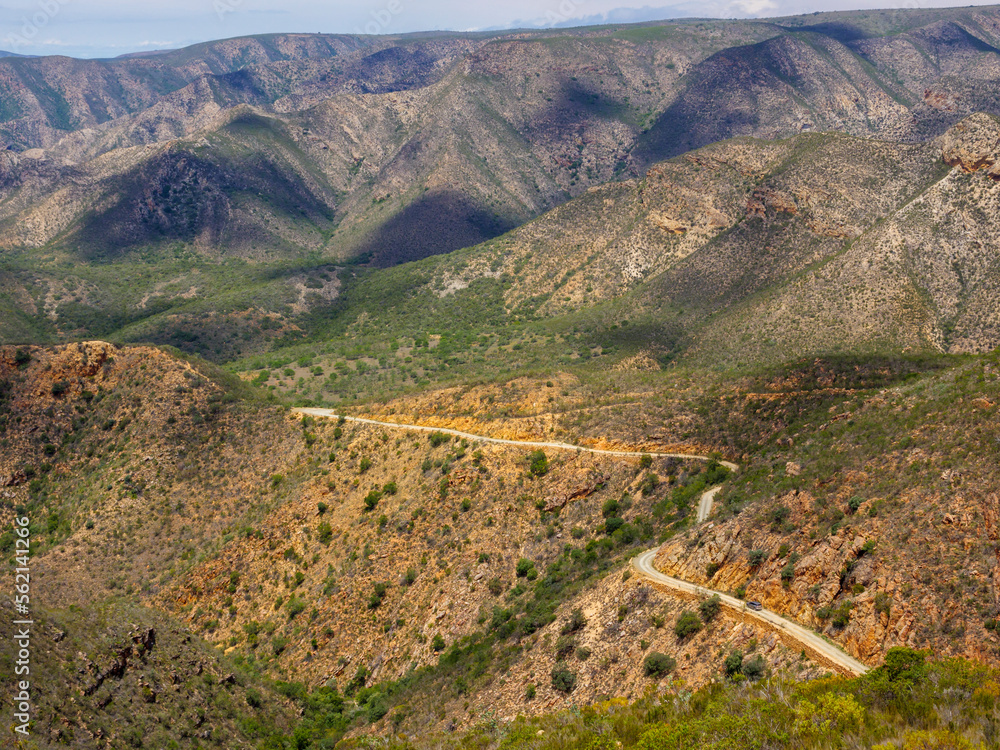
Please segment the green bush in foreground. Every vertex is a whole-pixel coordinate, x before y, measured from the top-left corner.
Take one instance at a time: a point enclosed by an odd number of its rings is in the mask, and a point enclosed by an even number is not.
[[[676,667],[676,660],[668,655],[658,652],[651,652],[645,659],[643,663],[644,671],[646,675],[655,679],[659,679],[668,674]]]
[[[385,726],[370,729],[384,737],[377,746],[399,750],[501,748],[505,750],[561,750],[565,748],[620,748],[624,750],[705,750],[711,748],[791,750],[821,750],[862,747],[877,750],[983,750],[995,746],[996,727],[1000,722],[1000,670],[956,658],[927,664],[924,653],[897,647],[888,652],[885,665],[855,679],[833,676],[800,683],[779,676],[753,682],[739,676],[737,661],[748,667],[757,657],[745,661],[738,651],[729,655],[727,670],[735,681],[708,685],[692,694],[683,692],[650,693],[633,704],[621,698],[533,717],[474,724],[461,734],[441,734],[404,722],[398,729],[416,739],[389,739]],[[373,705],[392,712],[393,685],[367,687],[357,692],[358,711],[350,709],[334,691],[335,708],[313,700],[314,693],[291,696],[303,704],[305,718],[292,737],[267,745],[275,750],[330,748],[345,731],[348,715],[367,717]],[[565,662],[557,662],[551,672],[553,690],[569,694],[578,680]],[[523,688],[525,701],[534,699],[539,691],[532,682]],[[650,654],[646,661],[665,664],[669,656]],[[352,695],[357,688],[349,683],[344,692]],[[374,747],[364,742],[349,747]]]

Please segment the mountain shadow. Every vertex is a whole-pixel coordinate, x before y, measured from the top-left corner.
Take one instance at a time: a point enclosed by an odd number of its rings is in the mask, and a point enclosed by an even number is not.
[[[388,267],[475,245],[513,229],[519,223],[510,217],[500,216],[475,203],[472,199],[455,190],[428,192],[376,229],[361,242],[355,254],[379,267]]]
[[[637,164],[644,170],[655,163],[730,137],[754,134],[761,121],[761,112],[758,103],[759,92],[780,90],[787,86],[776,69],[774,39],[763,43],[722,51],[708,58],[691,72],[684,91],[659,117],[652,127],[638,141],[632,153]]]
[[[267,241],[270,236],[265,224],[238,217],[237,209],[251,202],[268,215],[311,226],[331,227],[333,209],[312,193],[295,174],[278,163],[260,155],[240,155],[232,160],[211,161],[186,150],[174,150],[146,163],[109,185],[108,194],[116,196],[113,204],[93,211],[83,218],[69,239],[79,257],[86,260],[110,260],[139,247],[164,241],[201,242],[222,252],[239,251],[246,243]]]

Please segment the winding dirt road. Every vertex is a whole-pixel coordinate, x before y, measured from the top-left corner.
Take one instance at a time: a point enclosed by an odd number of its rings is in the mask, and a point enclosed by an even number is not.
[[[663,574],[652,566],[658,547],[636,556],[631,562],[634,569],[643,576],[674,590],[706,598],[717,594],[724,607],[767,624],[786,640],[790,640],[804,649],[816,660],[842,673],[857,676],[868,672],[868,667],[809,629],[791,622],[777,614],[766,610],[755,611],[748,608],[745,602],[727,594],[713,590]]]
[[[697,511],[696,518],[697,523],[702,523],[707,519],[711,511],[715,496],[723,487],[719,485],[709,489],[701,495]]]
[[[702,587],[698,585],[665,575],[652,566],[658,547],[636,556],[631,562],[634,569],[648,579],[679,592],[700,597],[708,597],[718,593],[723,606],[744,616],[763,622],[776,631],[785,643],[803,649],[817,661],[841,673],[860,676],[869,670],[866,666],[814,632],[787,620],[775,613],[766,610],[754,611],[746,607],[745,602],[727,594]],[[660,453],[645,451],[619,451],[591,448],[558,442],[513,440],[489,437],[447,428],[389,422],[336,414],[332,409],[312,408],[295,408],[295,412],[321,418],[334,418],[357,423],[429,433],[437,432],[479,442],[535,448],[586,452],[593,454],[623,457],[639,457],[643,455],[703,460],[711,460],[707,456],[673,453]],[[722,486],[714,486],[702,494],[697,511],[697,522],[701,523],[709,517],[714,499]],[[732,471],[738,470],[738,465],[727,461],[718,462]]]
[[[648,451],[619,451],[591,448],[558,442],[526,441],[495,438],[447,428],[380,421],[336,414],[332,409],[311,408],[293,408],[294,412],[305,414],[316,417],[342,419],[351,422],[431,433],[436,432],[482,442],[536,448],[587,452],[593,454],[623,457],[640,457],[645,454],[654,457],[667,457],[708,461],[712,459],[707,456],[676,453],[660,453]],[[738,465],[720,459],[718,463],[734,472],[738,469]]]

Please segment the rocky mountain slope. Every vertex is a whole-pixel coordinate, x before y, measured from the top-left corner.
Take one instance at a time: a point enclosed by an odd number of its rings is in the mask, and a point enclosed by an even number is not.
[[[557,364],[596,374],[600,369],[657,371],[665,366],[754,368],[806,355],[987,352],[1000,344],[996,309],[997,182],[995,176],[1000,125],[993,116],[978,113],[927,144],[904,145],[831,134],[805,134],[773,143],[741,138],[709,146],[652,167],[644,179],[604,184],[496,240],[447,255],[357,277],[345,285],[322,336],[271,355],[248,357],[237,366],[277,389],[317,403],[346,403],[360,394],[380,404],[392,400],[400,390],[434,382],[459,384],[482,376],[504,378]]]
[[[632,459],[553,453],[532,475],[523,449],[430,439],[420,434],[288,417],[281,409],[232,399],[212,371],[146,348],[121,349],[96,342],[50,349],[3,349],[4,467],[3,513],[29,515],[37,548],[32,571],[36,601],[59,619],[115,596],[165,610],[230,656],[240,655],[271,676],[346,690],[403,679],[408,718],[398,719],[409,732],[472,719],[487,706],[503,705],[510,718],[524,710],[541,711],[565,700],[582,704],[604,694],[640,693],[649,680],[641,661],[654,650],[677,654],[677,673],[695,685],[710,679],[720,667],[708,654],[737,647],[759,653],[770,668],[801,676],[821,673],[764,628],[723,613],[694,637],[677,637],[672,625],[687,606],[622,573],[632,552],[654,542],[663,524],[683,529],[687,515],[662,495],[664,487],[686,485],[692,497],[708,482],[702,462],[655,459],[649,468],[665,477],[663,487],[645,487],[649,472]],[[564,668],[577,680],[568,697],[553,686],[549,673]],[[561,635],[576,608],[584,614],[567,640]],[[445,666],[458,663],[466,677],[455,683]],[[382,688],[360,699],[388,701]],[[503,680],[488,664],[507,664]],[[538,697],[523,702],[529,683]],[[8,550],[10,532],[0,542]]]
[[[19,149],[46,148],[55,144],[71,132],[91,130],[111,121],[147,110],[165,99],[183,100],[183,90],[197,81],[231,81],[250,80],[249,74],[231,75],[245,69],[272,66],[295,68],[336,57],[354,58],[375,52],[388,45],[374,37],[292,34],[274,34],[215,41],[152,56],[126,57],[109,60],[80,60],[64,57],[5,57],[3,63],[3,137]]]
[[[5,253],[2,305],[10,314],[7,341],[106,334],[185,306],[225,317],[232,328],[247,327],[249,291],[265,312],[295,318],[330,304],[329,266],[347,261],[385,267],[468,246],[498,235],[611,179],[639,175],[664,158],[732,136],[777,137],[832,130],[907,144],[933,138],[973,112],[995,112],[996,10],[979,8],[792,18],[773,22],[700,22],[493,35],[436,35],[367,38],[285,35],[228,40],[155,56],[109,61],[74,61],[63,58],[3,58],[8,149],[0,156],[0,243]],[[133,263],[136,298],[114,305],[113,274],[99,266],[111,261]],[[171,264],[180,257],[205,269],[202,283],[188,284]],[[663,232],[679,232],[669,216]],[[630,273],[646,273],[639,257]]]
[[[667,435],[648,437],[638,448],[722,446],[745,467],[730,479],[697,462],[627,459],[553,452],[537,469],[518,448],[453,441],[417,433],[289,416],[280,408],[233,398],[240,387],[202,363],[189,364],[148,348],[117,348],[94,342],[55,350],[3,348],[4,514],[29,514],[38,548],[33,568],[36,595],[55,621],[114,595],[164,610],[231,657],[247,659],[266,675],[345,690],[357,702],[356,731],[421,733],[474,723],[487,707],[504,719],[669,684],[643,666],[648,655],[661,652],[676,660],[672,673],[697,686],[721,674],[731,651],[762,657],[762,668],[800,678],[821,673],[775,633],[729,613],[702,615],[697,633],[677,630],[684,611],[699,612],[701,602],[678,600],[626,574],[628,557],[663,540],[660,568],[710,586],[760,598],[771,608],[827,632],[853,654],[876,664],[890,646],[906,645],[993,662],[991,500],[998,484],[987,457],[995,446],[996,355],[948,363],[817,363],[754,380],[688,389],[634,379],[620,402],[646,404],[639,413]],[[481,422],[498,408],[532,408],[557,386],[522,380],[468,411],[442,393],[437,424],[449,424],[447,403],[465,414],[461,427],[495,432],[506,424]],[[634,445],[635,419],[603,418],[594,411],[590,426],[615,445]],[[692,511],[702,488],[725,481],[711,522],[695,528]],[[511,426],[520,436],[547,437],[553,421],[538,414]],[[430,412],[429,404],[399,402],[392,409]],[[102,714],[87,708],[84,724],[91,728]],[[587,394],[561,377],[559,387]]]
[[[37,605],[32,610],[31,698],[34,709],[29,737],[4,738],[9,747],[72,748],[122,747],[204,747],[238,743],[249,747],[269,735],[289,735],[297,721],[295,705],[252,669],[225,657],[165,613],[119,599],[87,602],[84,606],[60,611]],[[14,650],[3,649],[0,664],[14,674]],[[10,601],[0,604],[0,613],[11,622],[18,618]],[[10,681],[0,688],[0,696],[12,703],[16,685]]]

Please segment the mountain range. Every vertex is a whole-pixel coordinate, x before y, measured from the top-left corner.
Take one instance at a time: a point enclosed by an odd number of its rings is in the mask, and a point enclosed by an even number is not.
[[[988,747],[1000,725],[998,557],[1000,348],[1000,8],[834,12],[766,20],[684,20],[578,28],[372,36],[270,33],[109,60],[0,56],[0,553],[14,558],[14,518],[29,518],[38,684],[33,741],[37,747],[461,748]],[[870,672],[848,679],[822,677],[836,665],[738,600],[790,619]],[[666,589],[629,562],[647,550],[658,568],[689,588]]]

